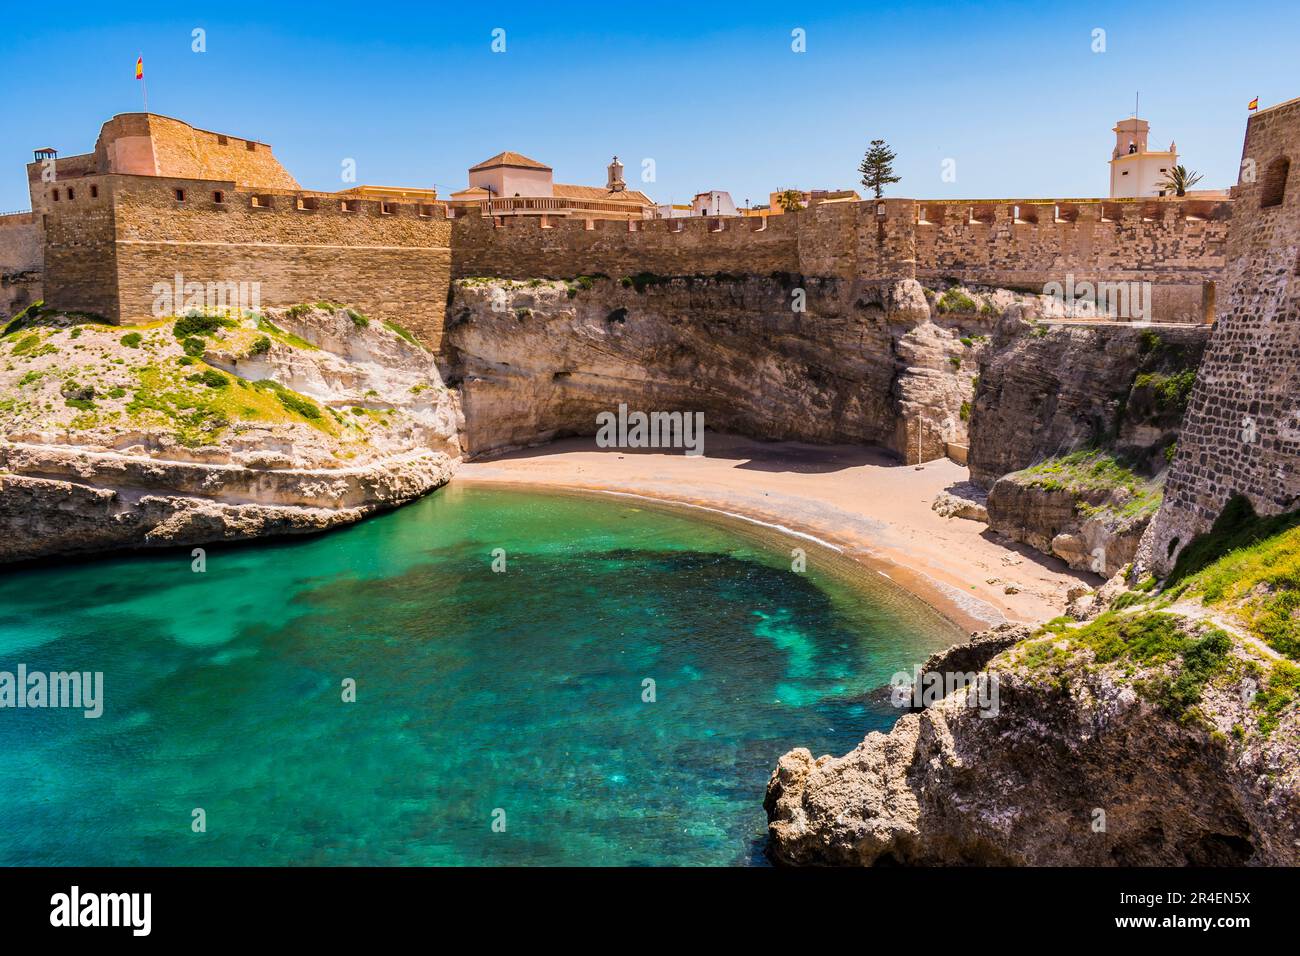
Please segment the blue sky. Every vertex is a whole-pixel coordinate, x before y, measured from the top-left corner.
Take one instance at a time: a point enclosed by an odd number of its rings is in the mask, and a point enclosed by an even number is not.
[[[338,189],[343,160],[355,159],[360,183],[436,186],[445,194],[464,185],[467,167],[503,149],[517,150],[554,166],[557,182],[601,183],[611,154],[621,155],[628,180],[659,201],[683,201],[704,188],[729,189],[738,203],[764,201],[772,188],[855,186],[860,157],[871,137],[883,137],[896,149],[902,181],[889,192],[898,196],[996,198],[1104,195],[1113,122],[1130,114],[1137,89],[1157,147],[1176,139],[1184,164],[1205,174],[1202,188],[1235,183],[1248,100],[1259,94],[1263,106],[1300,95],[1296,64],[1300,21],[1291,3],[1071,4],[755,3],[726,5],[627,0],[597,4],[247,3],[64,2],[54,5],[5,3],[0,24],[4,134],[0,141],[0,213],[29,206],[23,167],[36,146],[53,145],[65,155],[92,150],[100,124],[112,114],[142,109],[134,58],[145,56],[150,109],[211,129],[263,139],[306,188]],[[656,182],[639,183],[642,159],[655,160]],[[791,52],[791,30],[806,30],[807,52]],[[206,53],[191,51],[193,29],[206,30]],[[506,52],[491,52],[493,29],[505,29]],[[941,180],[942,162],[956,161],[956,182]],[[1096,28],[1105,30],[1106,52],[1091,51]]]

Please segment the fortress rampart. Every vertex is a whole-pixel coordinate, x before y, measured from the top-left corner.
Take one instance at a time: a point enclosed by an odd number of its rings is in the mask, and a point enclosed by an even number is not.
[[[1140,555],[1157,571],[1168,571],[1187,542],[1209,529],[1230,497],[1243,494],[1261,515],[1293,511],[1300,503],[1300,173],[1300,102],[1299,98],[1258,113],[1249,119],[1243,150],[1243,176],[1236,193],[1218,321],[1196,379],[1177,452],[1167,480],[1163,507],[1147,532]]]
[[[261,305],[282,306],[306,301],[335,300],[411,329],[432,349],[439,346],[450,266],[450,225],[438,208],[291,190],[239,188],[234,182],[113,174],[81,178],[74,198],[62,197],[58,211],[45,214],[46,299],[53,307],[93,312],[123,324],[155,319],[156,286],[174,287],[176,281],[227,286],[256,282]]]
[[[1223,270],[1232,201],[1190,198],[1146,200],[876,200],[818,203],[800,213],[778,216],[619,221],[540,216],[444,218],[443,206],[301,190],[265,143],[201,130],[169,117],[134,112],[105,122],[93,152],[57,159],[42,152],[28,167],[33,217],[7,226],[0,217],[0,262],[30,258],[33,242],[41,246],[45,299],[55,308],[93,312],[123,323],[153,318],[158,283],[258,284],[261,303],[275,306],[330,298],[410,328],[433,348],[441,342],[448,283],[454,277],[569,278],[579,275],[778,274],[873,283],[915,278],[930,285],[948,281],[1042,292],[1047,283],[1151,282],[1154,320],[1203,323],[1213,316],[1216,281]]]
[[[718,272],[768,274],[773,272],[870,280],[913,278],[1000,286],[1042,292],[1045,283],[1151,281],[1156,321],[1203,322],[1213,318],[1214,285],[1223,267],[1232,201],[1188,199],[1148,200],[1025,200],[924,202],[904,199],[820,204],[797,214],[766,218],[698,218],[627,223],[515,218],[456,220],[453,235],[452,277],[491,276],[517,279],[603,273],[614,276],[643,272],[671,275]]]
[[[0,319],[17,312],[43,297],[42,282],[44,236],[37,216],[32,213],[19,213],[0,216]]]

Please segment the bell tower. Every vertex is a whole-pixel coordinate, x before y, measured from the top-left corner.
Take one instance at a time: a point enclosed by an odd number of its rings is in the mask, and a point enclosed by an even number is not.
[[[612,162],[608,165],[607,190],[611,192],[620,192],[625,190],[626,186],[623,176],[623,164],[620,163],[617,156],[614,156]]]

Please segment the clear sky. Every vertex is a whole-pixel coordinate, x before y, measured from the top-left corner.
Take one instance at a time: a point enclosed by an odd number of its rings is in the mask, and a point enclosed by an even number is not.
[[[0,212],[29,207],[23,167],[35,147],[52,145],[64,155],[89,151],[104,119],[143,108],[134,59],[144,54],[150,109],[213,130],[262,139],[306,188],[339,190],[344,159],[356,160],[358,183],[438,187],[443,194],[464,186],[467,167],[506,148],[550,164],[560,182],[600,184],[612,153],[624,160],[628,182],[660,201],[687,201],[697,191],[716,188],[758,205],[772,189],[857,186],[856,167],[870,138],[882,137],[896,149],[902,181],[888,192],[897,196],[994,198],[1104,196],[1113,123],[1131,114],[1137,90],[1157,148],[1175,138],[1184,164],[1205,174],[1200,189],[1235,183],[1248,100],[1259,94],[1262,107],[1300,95],[1300,14],[1291,2],[1078,3],[750,3],[727,5],[648,0],[585,4],[245,2],[206,4],[64,0],[55,4],[3,2],[0,25],[1,63]],[[806,53],[792,52],[794,29],[806,31]],[[492,52],[492,30],[505,30],[505,53]],[[654,159],[656,181],[640,182],[645,158]],[[192,52],[194,29],[205,30],[206,52]],[[944,159],[955,160],[955,182],[941,179]],[[1105,30],[1105,52],[1093,52],[1095,29]]]

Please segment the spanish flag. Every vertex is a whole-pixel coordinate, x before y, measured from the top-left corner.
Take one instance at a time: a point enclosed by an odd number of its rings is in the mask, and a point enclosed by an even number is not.
[[[1259,102],[1259,98],[1257,97],[1252,99],[1248,105],[1248,110],[1253,111],[1258,109]]]
[[[137,61],[135,71],[135,77],[138,81],[143,79],[143,59],[141,55]]]

